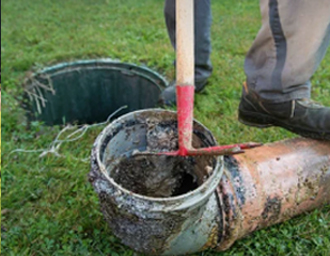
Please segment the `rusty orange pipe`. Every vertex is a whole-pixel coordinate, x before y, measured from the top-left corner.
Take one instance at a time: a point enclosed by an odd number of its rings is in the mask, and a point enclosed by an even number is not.
[[[292,139],[265,145],[259,148],[252,149],[241,155],[230,156],[225,159],[225,168],[224,175],[217,190],[222,210],[223,229],[216,246],[218,250],[226,250],[237,240],[256,230],[261,229],[286,220],[300,214],[320,207],[325,204],[330,203],[330,143],[304,139]]]

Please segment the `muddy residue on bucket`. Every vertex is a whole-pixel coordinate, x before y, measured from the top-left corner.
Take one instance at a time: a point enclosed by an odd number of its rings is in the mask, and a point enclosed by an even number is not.
[[[107,170],[116,183],[133,192],[141,195],[153,197],[171,197],[181,195],[198,188],[209,176],[213,169],[215,158],[210,156],[196,157],[182,157],[150,155],[134,155],[134,151],[129,157],[124,157],[114,166]],[[178,149],[178,144],[177,127],[176,122],[170,122],[160,123],[153,120],[147,119],[146,122],[147,127],[146,131],[146,147],[148,152],[156,152],[173,151]],[[193,147],[199,147],[205,146],[202,140],[195,135],[193,137]]]

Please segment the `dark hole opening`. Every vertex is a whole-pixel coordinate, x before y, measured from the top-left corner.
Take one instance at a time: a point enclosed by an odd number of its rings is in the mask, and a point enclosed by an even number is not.
[[[198,184],[196,180],[191,174],[187,173],[183,173],[180,179],[180,186],[175,189],[172,195],[173,196],[178,196],[189,192],[194,190],[198,188]]]
[[[159,95],[166,86],[166,81],[157,73],[145,67],[140,67],[132,64],[115,62],[110,60],[87,60],[68,63],[62,63],[45,69],[29,77],[24,85],[24,101],[21,106],[26,110],[29,120],[38,120],[43,122],[47,125],[61,125],[66,123],[89,124],[106,121],[109,116],[119,109],[125,106],[114,118],[129,112],[141,109],[151,108],[156,106],[158,101]]]

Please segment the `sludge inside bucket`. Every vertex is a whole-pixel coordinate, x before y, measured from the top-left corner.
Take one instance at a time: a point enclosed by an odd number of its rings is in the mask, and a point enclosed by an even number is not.
[[[118,184],[124,188],[141,195],[152,197],[168,197],[181,195],[191,191],[197,188],[209,177],[216,163],[216,159],[212,156],[196,157],[188,157],[148,155],[134,155],[135,151],[146,151],[150,152],[173,151],[178,149],[177,122],[174,120],[159,120],[152,117],[146,118],[145,123],[140,122],[137,124],[127,127],[123,127],[120,132],[125,136],[125,148],[120,142],[122,136],[115,136],[108,145],[105,152],[104,159],[109,176]],[[193,142],[195,149],[209,143],[204,139],[194,135]],[[131,155],[133,151],[133,156],[122,158],[118,158],[114,162],[113,155],[113,149],[123,155]],[[143,140],[139,138],[144,136]]]
[[[96,60],[86,60],[60,64],[45,68],[27,79],[24,86],[25,92],[25,98],[24,107],[27,111],[29,119],[42,121],[48,125],[54,125],[66,123],[76,123],[83,124],[88,123],[103,122],[107,120],[108,116],[123,106],[128,107],[119,113],[121,115],[135,110],[156,107],[160,92],[168,85],[164,78],[155,72],[145,67],[141,67],[133,64],[123,63],[107,59],[98,59]]]
[[[130,113],[114,121],[101,133],[95,143],[92,154],[92,167],[89,175],[90,180],[99,196],[103,213],[106,219],[115,235],[122,239],[122,242],[135,250],[150,254],[166,254],[171,255],[172,251],[185,253],[201,249],[207,242],[212,231],[217,229],[220,217],[217,206],[210,207],[209,203],[214,204],[215,190],[220,180],[222,173],[222,157],[177,157],[159,156],[149,157],[141,156],[130,158],[129,156],[136,150],[142,151],[149,150],[172,150],[177,148],[176,119],[176,112],[152,109]],[[193,147],[206,147],[216,145],[216,141],[209,131],[199,123],[194,122]],[[196,221],[202,218],[206,220],[196,225]]]

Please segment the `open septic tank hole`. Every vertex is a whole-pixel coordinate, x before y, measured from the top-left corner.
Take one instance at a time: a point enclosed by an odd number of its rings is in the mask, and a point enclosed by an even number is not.
[[[144,196],[160,198],[179,196],[194,190],[204,183],[211,174],[216,164],[216,157],[210,156],[188,157],[157,155],[147,155],[135,154],[138,152],[158,152],[173,151],[178,149],[177,122],[172,120],[161,120],[161,117],[173,112],[162,112],[154,111],[159,114],[158,117],[145,115],[141,118],[140,114],[135,115],[136,120],[130,120],[128,123],[120,122],[113,133],[113,137],[105,147],[105,152],[103,158],[103,162],[106,167],[109,176],[120,186],[130,191]],[[194,130],[193,141],[193,146],[197,148],[211,146],[208,138],[198,129]]]
[[[93,123],[106,121],[109,116],[117,110],[125,106],[128,106],[115,117],[133,111],[141,109],[151,108],[156,106],[161,92],[167,85],[166,80],[157,73],[145,67],[120,62],[107,59],[99,59],[97,60],[87,60],[68,63],[63,63],[48,67],[38,72],[27,78],[24,85],[25,97],[23,106],[27,112],[30,120],[38,120],[43,122],[47,125],[55,125],[67,123],[89,124]]]

